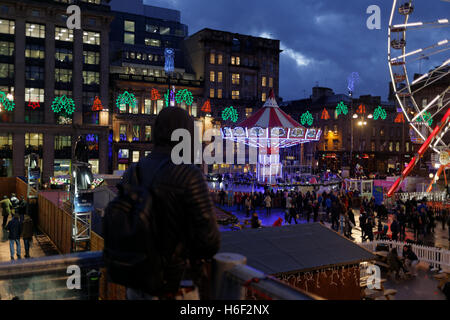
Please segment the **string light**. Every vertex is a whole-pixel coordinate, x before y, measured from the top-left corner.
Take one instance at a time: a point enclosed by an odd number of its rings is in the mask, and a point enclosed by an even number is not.
[[[40,108],[40,103],[38,101],[34,102],[32,102],[30,101],[28,105],[28,106],[34,110],[37,108]]]
[[[201,111],[207,113],[211,113],[211,104],[209,99],[206,101],[205,102],[203,106],[202,105]]]
[[[330,116],[326,108],[324,108],[323,112],[322,110],[321,119],[324,120],[329,120],[330,118]]]
[[[373,115],[374,119],[374,120],[378,120],[380,117],[383,121],[384,120],[387,118],[387,114],[385,110],[385,109],[380,106],[378,106],[375,110]]]
[[[12,96],[10,95],[7,96],[4,92],[0,91],[0,103],[4,108],[7,111],[13,111],[15,104],[13,101]]]
[[[232,106],[229,107],[224,109],[222,113],[222,119],[226,122],[229,118],[232,122],[236,123],[238,120],[238,113],[236,109]]]
[[[153,88],[151,91],[151,100],[156,101],[156,100],[160,100],[161,98],[161,96],[158,90]]]
[[[119,94],[117,99],[116,102],[116,106],[120,109],[122,105],[127,105],[131,106],[132,109],[136,108],[137,104],[137,101],[133,93],[128,93],[130,92],[126,91],[122,94]]]
[[[101,101],[98,97],[97,95],[94,100],[93,106],[92,107],[92,111],[102,111],[103,109],[103,107]]]
[[[337,104],[336,111],[338,116],[342,114],[345,115],[349,114],[348,113],[348,109],[347,105],[344,104],[342,100],[338,105]]]
[[[74,100],[69,98],[64,95],[60,97],[55,97],[51,107],[53,111],[53,112],[58,113],[63,112],[69,115],[73,114],[75,110],[75,105]]]
[[[303,113],[301,117],[301,123],[302,125],[306,125],[310,126],[312,125],[314,120],[312,114],[308,111],[304,113]]]
[[[185,89],[183,89],[178,91],[175,97],[175,99],[177,103],[182,103],[183,101],[187,104],[186,105],[190,106],[194,103],[193,102],[194,99],[192,94],[189,90]]]

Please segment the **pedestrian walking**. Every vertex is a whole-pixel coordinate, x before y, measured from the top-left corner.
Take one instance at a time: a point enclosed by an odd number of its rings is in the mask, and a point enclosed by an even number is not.
[[[7,196],[4,196],[3,200],[0,201],[2,210],[3,222],[2,226],[5,228],[10,214],[13,208],[12,204],[10,200]]]
[[[8,237],[10,245],[10,250],[11,260],[14,260],[14,245],[16,245],[16,249],[17,259],[21,259],[21,249],[20,242],[21,228],[21,224],[19,220],[19,215],[17,214],[15,215],[14,215],[11,221],[10,220],[5,229],[9,231]]]
[[[272,199],[270,195],[268,193],[264,200],[266,209],[266,215],[269,216],[270,216],[272,204]]]
[[[30,251],[30,246],[32,242],[33,232],[33,222],[30,216],[25,214],[23,219],[22,226],[22,237],[24,244],[25,254],[24,258],[30,258],[29,249]]]

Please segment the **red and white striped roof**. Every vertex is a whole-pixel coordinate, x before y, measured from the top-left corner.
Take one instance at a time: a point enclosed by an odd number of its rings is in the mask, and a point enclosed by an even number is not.
[[[305,128],[297,122],[290,116],[281,110],[276,102],[274,92],[272,88],[269,95],[269,96],[263,107],[257,112],[249,118],[238,125],[237,127],[250,128],[257,127],[266,128],[270,128],[268,129],[279,127],[287,129],[288,128]]]

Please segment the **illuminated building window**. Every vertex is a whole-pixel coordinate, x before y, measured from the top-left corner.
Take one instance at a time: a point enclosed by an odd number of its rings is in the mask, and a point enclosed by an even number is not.
[[[269,87],[272,88],[273,88],[273,79],[271,76],[269,79]]]
[[[0,19],[0,33],[5,34],[15,34],[15,21],[11,20]]]
[[[127,125],[123,124],[119,126],[119,137],[120,141],[127,141]]]
[[[266,93],[262,93],[262,98],[261,98],[263,102],[265,102],[267,98],[267,94]]]
[[[232,99],[234,100],[238,100],[240,97],[240,91],[232,91]]]
[[[45,25],[29,23],[26,23],[26,35],[27,37],[40,38],[45,38]]]
[[[61,41],[72,42],[73,42],[74,37],[73,35],[73,31],[74,30],[65,28],[59,27],[55,27],[55,40]]]
[[[0,56],[12,56],[14,52],[14,42],[10,42],[0,41]]]
[[[152,141],[151,140],[152,127],[150,126],[145,126],[145,141],[150,142],[148,141]]]
[[[262,87],[266,87],[267,83],[267,79],[264,75],[264,77],[262,77]]]
[[[217,62],[220,66],[223,62],[223,58],[222,54],[218,54],[220,55],[217,55]]]
[[[210,71],[210,82],[215,82],[215,72],[214,71]]]
[[[100,45],[100,33],[96,32],[88,31],[84,31],[83,34],[83,43],[86,44],[96,45]]]
[[[135,163],[139,162],[140,158],[140,152],[138,151],[133,151],[132,154],[132,162]]]
[[[138,125],[133,125],[132,136],[132,141],[139,141],[140,139],[140,126]]]
[[[217,97],[218,99],[222,99],[223,97],[223,90],[222,89],[218,89],[217,92]]]
[[[97,65],[101,64],[100,63],[100,53],[98,52],[83,51],[84,64]]]
[[[215,96],[215,89],[214,88],[210,88],[210,98],[214,98]]]
[[[145,40],[145,45],[150,46],[156,47],[160,47],[161,45],[161,41],[157,39],[153,39],[147,38]]]
[[[223,79],[223,73],[222,72],[218,72],[218,78],[217,76],[218,80],[218,83],[222,83]]]
[[[216,54],[212,53],[210,55],[210,64],[215,64],[215,55]]]
[[[239,85],[240,81],[240,74],[232,74],[232,84],[235,85]]]

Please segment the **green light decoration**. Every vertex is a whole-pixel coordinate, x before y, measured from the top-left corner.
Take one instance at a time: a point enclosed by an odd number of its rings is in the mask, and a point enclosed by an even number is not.
[[[378,120],[380,117],[383,121],[384,120],[387,118],[387,114],[385,110],[385,109],[380,106],[378,106],[375,110],[373,116],[374,120]]]
[[[424,111],[423,116],[417,118],[419,119],[415,120],[418,122],[427,122],[430,127],[433,123],[433,121],[432,116],[430,112],[425,112]]]
[[[348,113],[348,109],[347,105],[344,104],[342,100],[337,106],[336,108],[337,114],[338,116],[342,114],[345,115],[349,114]]]
[[[122,105],[129,105],[133,109],[137,107],[137,101],[133,93],[128,93],[130,92],[126,91],[122,94],[119,94],[117,99],[116,101],[116,105],[120,110]]]
[[[7,94],[1,91],[0,92],[0,103],[7,111],[11,111],[14,109],[15,105],[15,103],[7,97]]]
[[[73,99],[68,98],[64,95],[60,97],[55,97],[51,107],[52,107],[53,112],[58,113],[62,112],[62,110],[65,114],[70,115],[75,111],[75,104]]]
[[[232,106],[229,107],[224,109],[222,113],[222,119],[225,121],[229,120],[235,123],[238,121],[238,113],[236,109]]]
[[[303,113],[301,117],[301,124],[303,125],[308,124],[306,125],[310,126],[312,125],[314,120],[312,114],[308,111],[304,113]]]
[[[185,89],[183,89],[178,91],[175,97],[175,99],[177,103],[182,103],[183,101],[187,104],[186,105],[190,106],[194,103],[193,102],[194,99],[192,94],[189,90]]]

